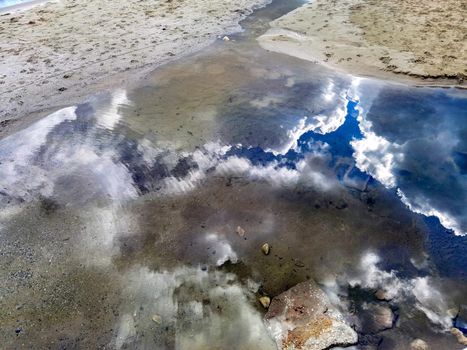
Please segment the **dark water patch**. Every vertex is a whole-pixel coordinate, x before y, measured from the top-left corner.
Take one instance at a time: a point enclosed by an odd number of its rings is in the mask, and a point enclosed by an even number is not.
[[[446,230],[440,223],[436,217],[427,217],[425,220],[429,228],[429,234],[427,238],[427,244],[430,254],[432,260],[436,266],[441,276],[446,277],[458,278],[463,280],[467,280],[467,263],[466,259],[467,245],[467,236],[455,236],[451,230]]]

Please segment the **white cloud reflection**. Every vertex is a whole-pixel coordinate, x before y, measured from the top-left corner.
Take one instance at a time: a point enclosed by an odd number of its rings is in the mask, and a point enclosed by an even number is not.
[[[360,286],[367,289],[374,290],[381,290],[385,292],[386,298],[393,299],[397,302],[403,302],[424,313],[427,318],[437,327],[445,331],[449,331],[452,326],[452,320],[453,316],[451,310],[456,305],[443,294],[439,288],[439,282],[433,277],[418,277],[410,279],[405,279],[398,276],[395,270],[387,271],[383,270],[378,266],[381,261],[380,257],[373,252],[367,252],[362,255],[359,265],[355,274],[351,276],[340,276],[338,284],[345,286],[348,282],[351,286]]]
[[[379,103],[387,103],[383,90],[370,84],[365,86],[359,85],[354,90],[357,95],[364,97],[359,104],[359,126],[364,138],[350,141],[354,151],[353,157],[358,168],[374,177],[387,188],[396,189],[402,201],[411,211],[428,216],[436,216],[444,227],[452,230],[456,235],[465,235],[467,219],[462,203],[465,189],[465,183],[459,169],[452,160],[452,152],[460,146],[455,118],[446,111],[436,112],[436,106],[431,110],[427,105],[431,100],[422,93],[410,101],[421,110],[427,110],[422,119],[404,110],[410,105],[404,101],[401,107],[394,103],[394,112],[379,108]],[[452,201],[454,194],[460,201]],[[382,93],[383,97],[377,95]]]
[[[151,271],[144,267],[127,272],[122,278],[123,292],[126,302],[122,304],[121,316],[117,328],[117,337],[114,345],[117,349],[126,348],[164,348],[169,345],[165,342],[174,335],[176,343],[171,348],[193,350],[211,348],[223,348],[227,344],[235,344],[236,348],[274,349],[275,346],[263,324],[261,314],[252,307],[257,285],[253,283],[241,284],[233,274],[216,270],[206,271],[193,267],[181,267],[165,271]],[[142,337],[142,333],[155,334],[155,337]],[[160,324],[153,321],[155,314]]]

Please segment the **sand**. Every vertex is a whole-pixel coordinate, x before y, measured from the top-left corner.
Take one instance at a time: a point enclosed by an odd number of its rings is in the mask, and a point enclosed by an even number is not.
[[[0,130],[11,126],[34,113],[43,115],[57,108],[81,102],[94,92],[127,85],[162,64],[205,47],[221,36],[240,29],[238,23],[255,8],[267,4],[269,0],[133,0],[123,1],[101,0],[64,0],[57,2],[50,2],[21,11],[16,10],[0,14]]]
[[[465,19],[467,15],[467,2],[460,0],[447,0],[443,1],[431,0],[424,1],[410,0],[348,0],[338,1],[316,0],[270,23],[271,29],[259,39],[260,44],[266,49],[322,63],[355,75],[368,76],[412,82],[421,85],[433,85],[466,86],[467,66],[467,23]]]

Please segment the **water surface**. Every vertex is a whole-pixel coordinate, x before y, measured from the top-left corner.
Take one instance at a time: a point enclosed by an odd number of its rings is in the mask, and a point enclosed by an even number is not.
[[[0,0],[0,9],[12,6],[19,5],[29,2],[33,1],[34,0]]]
[[[465,313],[466,277],[466,160],[467,96],[463,90],[418,88],[342,75],[317,65],[261,50],[255,40],[270,20],[300,4],[277,1],[244,21],[245,32],[232,36],[228,42],[220,40],[206,50],[156,70],[135,89],[103,93],[80,105],[65,108],[0,141],[0,262],[1,336],[8,348],[42,348],[275,349],[261,321],[264,311],[255,299],[262,294],[274,296],[297,283],[313,277],[327,291],[351,323],[365,316],[364,303],[373,302],[372,290],[382,288],[395,295],[391,305],[399,320],[395,328],[376,334],[360,328],[359,346],[370,345],[384,349],[405,348],[414,338],[422,338],[437,348],[462,349],[447,331],[453,323],[451,312],[454,307]],[[265,257],[259,249],[265,241],[272,246],[271,254]],[[238,226],[247,232],[238,236]],[[159,315],[161,324],[152,320]]]

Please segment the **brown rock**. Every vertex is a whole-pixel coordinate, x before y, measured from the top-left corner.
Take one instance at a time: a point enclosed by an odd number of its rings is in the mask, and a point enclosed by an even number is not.
[[[333,345],[346,345],[355,344],[358,339],[357,333],[345,323],[342,316],[330,303],[325,293],[312,281],[307,281],[301,283],[272,299],[271,304],[265,317],[265,321],[268,329],[275,341],[279,349],[288,349],[319,350],[328,348]]]

